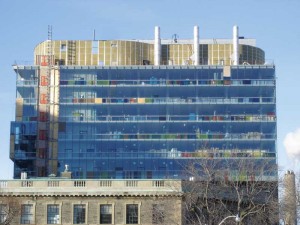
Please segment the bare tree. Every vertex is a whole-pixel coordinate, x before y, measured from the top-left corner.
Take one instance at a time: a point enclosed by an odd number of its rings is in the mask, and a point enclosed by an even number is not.
[[[144,205],[142,211],[141,210],[142,216],[142,221],[147,224],[173,225],[181,225],[182,223],[181,208],[181,193],[178,193],[177,190],[174,190],[174,196],[160,196],[154,197],[151,199],[147,200],[147,205]]]
[[[0,225],[5,225],[16,224],[16,220],[18,220],[21,212],[21,203],[20,199],[12,194],[7,192],[8,188],[7,185],[7,181],[0,181]]]
[[[21,205],[17,198],[12,196],[4,196],[0,194],[0,224],[3,225],[7,225],[14,224],[14,220],[19,217],[21,208]]]
[[[152,223],[155,224],[164,224],[166,220],[166,210],[165,212],[167,205],[166,207],[165,203],[161,203],[157,202],[158,203],[152,204]]]
[[[278,224],[279,217],[278,212],[278,189],[277,168],[274,161],[263,159],[259,160],[241,159],[202,159],[191,160],[186,168],[186,172],[189,180],[184,182],[184,197],[183,201],[185,220],[186,224],[214,225],[225,224]]]

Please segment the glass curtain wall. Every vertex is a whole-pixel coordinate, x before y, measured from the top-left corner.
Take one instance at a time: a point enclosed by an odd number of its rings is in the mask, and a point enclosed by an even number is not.
[[[269,66],[249,66],[231,67],[231,77],[223,77],[223,67],[198,66],[200,67],[166,67],[159,69],[148,67],[88,68],[77,68],[61,67],[60,74],[59,148],[58,155],[59,171],[64,171],[64,165],[69,164],[74,178],[177,178],[181,176],[182,166],[187,159],[196,158],[223,158],[235,160],[240,158],[263,159],[267,158],[276,161],[276,109],[274,68]]]

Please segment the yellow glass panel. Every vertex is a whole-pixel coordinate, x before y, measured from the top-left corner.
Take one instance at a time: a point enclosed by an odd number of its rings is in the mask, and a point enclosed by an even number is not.
[[[138,98],[138,103],[145,103],[145,98]]]

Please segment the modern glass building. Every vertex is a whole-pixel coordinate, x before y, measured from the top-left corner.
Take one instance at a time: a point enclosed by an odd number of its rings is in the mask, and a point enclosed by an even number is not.
[[[276,91],[275,68],[274,64],[266,64],[263,51],[255,46],[255,41],[239,37],[235,45],[235,36],[232,40],[220,39],[195,41],[191,40],[163,40],[159,38],[152,41],[57,41],[49,40],[38,45],[35,50],[35,63],[31,66],[14,65],[17,76],[16,120],[11,124],[11,158],[14,162],[14,177],[19,178],[22,171],[33,177],[55,175],[64,170],[64,165],[68,165],[74,178],[136,178],[140,179],[163,178],[181,178],[184,165],[191,159],[208,159],[212,158],[238,160],[246,158],[260,161],[267,160],[276,164]]]

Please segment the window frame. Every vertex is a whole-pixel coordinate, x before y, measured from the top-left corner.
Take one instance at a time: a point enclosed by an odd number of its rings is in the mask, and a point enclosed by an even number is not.
[[[135,202],[131,203],[126,203],[125,208],[125,219],[124,217],[125,221],[124,221],[125,223],[126,224],[140,224],[140,203],[136,203]],[[137,208],[136,207],[137,211],[137,216],[136,214],[137,220],[135,221],[131,221],[133,220],[132,218],[128,218],[129,214],[128,216],[128,208],[129,206],[133,206],[134,204]]]
[[[114,224],[114,204],[112,203],[100,203],[99,206],[99,212],[98,210],[99,214],[99,224]],[[101,206],[111,206],[111,214],[110,212],[111,217],[110,219],[110,223],[106,223],[102,221],[101,223],[101,213],[102,215],[101,210]]]
[[[50,203],[52,204],[47,204],[46,219],[46,224],[61,224],[61,206],[62,205],[58,204]],[[48,207],[51,206],[56,206],[58,207],[57,212],[59,214],[55,214],[58,215],[58,219],[57,223],[55,223],[49,222],[49,209]]]
[[[33,203],[27,203],[25,204],[21,204],[20,222],[20,224],[34,224],[35,206]],[[27,206],[31,206],[31,208],[30,212],[27,212],[27,209],[25,209],[25,214],[24,211],[24,207],[26,207]],[[24,215],[26,217],[27,215],[30,219],[29,220],[25,220]]]
[[[76,204],[78,203],[74,204],[73,203],[72,216],[72,223],[75,224],[87,224],[87,208],[88,210],[87,204],[81,203]],[[76,222],[75,219],[75,207],[78,206],[83,206],[84,208],[84,217],[81,216],[81,219],[84,218],[84,222]]]

